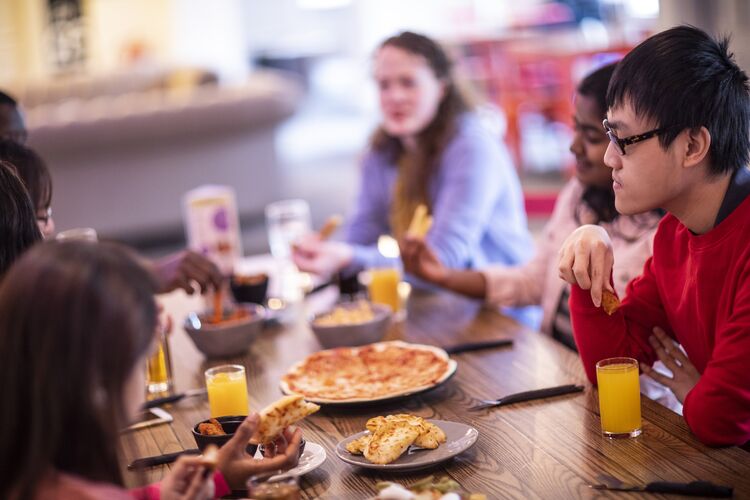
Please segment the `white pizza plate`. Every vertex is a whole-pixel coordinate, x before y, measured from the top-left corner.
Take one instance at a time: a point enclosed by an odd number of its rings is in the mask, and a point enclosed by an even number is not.
[[[285,477],[294,476],[302,476],[312,471],[320,466],[326,460],[327,456],[325,449],[319,444],[307,441],[305,445],[304,451],[298,462],[297,466],[283,473],[271,477],[270,480],[274,480]],[[256,453],[256,458],[263,458],[259,450]]]
[[[303,393],[293,391],[283,379],[280,384],[281,390],[284,394],[290,395],[299,394],[305,397],[305,400],[318,404],[331,405],[340,405],[347,406],[363,404],[392,402],[392,401],[422,393],[435,389],[449,380],[455,373],[457,368],[457,364],[455,360],[451,359],[445,350],[438,347],[421,344],[413,344],[400,341],[388,341],[369,345],[384,344],[393,344],[431,351],[441,358],[447,360],[447,368],[441,377],[431,384],[405,389],[405,390],[371,398],[328,399],[309,396]],[[287,373],[295,372],[306,360],[302,360],[291,367]],[[357,349],[356,347],[343,349]]]

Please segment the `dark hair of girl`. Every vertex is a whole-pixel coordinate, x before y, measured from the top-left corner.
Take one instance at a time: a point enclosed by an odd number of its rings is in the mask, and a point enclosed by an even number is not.
[[[417,137],[418,145],[416,156],[412,160],[405,185],[407,195],[409,199],[428,202],[428,185],[439,163],[439,159],[445,147],[456,130],[458,117],[471,108],[467,98],[459,90],[452,72],[452,63],[446,53],[437,42],[421,34],[405,31],[382,42],[378,50],[388,47],[394,47],[424,58],[434,74],[445,86],[444,94],[433,119]],[[395,162],[405,152],[400,139],[389,134],[381,127],[376,130],[371,141],[373,150],[385,154],[390,160]]]
[[[43,239],[37,224],[34,208],[27,192],[22,182],[16,174],[12,165],[0,161],[0,280],[14,261],[31,246]]]
[[[77,475],[91,481],[123,484],[117,454],[119,433],[126,423],[125,386],[139,360],[148,353],[157,319],[157,311],[153,296],[156,286],[151,276],[126,249],[111,244],[80,242],[45,242],[30,250],[10,270],[0,286],[0,396],[0,498],[34,499],[35,490],[44,475],[54,471]]]
[[[9,139],[0,139],[0,161],[11,163],[15,168],[17,174],[25,185],[36,211],[47,209],[51,205],[52,195],[52,179],[48,168],[45,162],[35,151],[20,143]]]

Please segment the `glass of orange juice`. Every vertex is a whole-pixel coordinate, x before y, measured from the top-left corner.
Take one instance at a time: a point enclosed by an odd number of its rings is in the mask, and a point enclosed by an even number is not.
[[[211,418],[223,416],[243,416],[248,415],[249,411],[247,385],[244,365],[222,365],[204,371],[207,388]]]
[[[612,438],[620,438],[635,437],[641,434],[641,404],[639,382],[639,368],[638,361],[632,358],[610,358],[599,361],[596,366],[602,431],[605,436]]]
[[[369,278],[368,291],[371,302],[389,306],[395,314],[399,311],[401,304],[398,288],[401,278],[398,268],[378,268],[369,270]]]
[[[171,392],[173,387],[173,380],[171,359],[167,334],[165,331],[160,331],[156,350],[147,360],[146,383],[147,396],[163,395]]]

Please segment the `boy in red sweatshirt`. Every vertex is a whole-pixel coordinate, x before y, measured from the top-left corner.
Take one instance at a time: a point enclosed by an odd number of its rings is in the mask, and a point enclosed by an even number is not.
[[[692,432],[706,445],[741,445],[750,439],[750,173],[747,166],[750,155],[750,101],[747,76],[734,61],[726,39],[717,41],[696,27],[680,26],[654,35],[635,48],[618,65],[607,90],[608,118],[603,124],[610,139],[604,162],[612,168],[617,211],[629,215],[659,208],[668,211],[655,235],[653,257],[646,262],[642,275],[630,282],[620,308],[609,317],[600,306],[604,288],[612,293],[611,272],[614,258],[609,237],[600,226],[583,226],[570,235],[560,251],[560,276],[573,285],[570,300],[570,312],[576,340],[588,378],[595,383],[598,360],[625,355],[639,360],[643,372],[670,388],[684,405],[683,415]],[[673,372],[672,377],[663,376],[650,368],[658,358]]]

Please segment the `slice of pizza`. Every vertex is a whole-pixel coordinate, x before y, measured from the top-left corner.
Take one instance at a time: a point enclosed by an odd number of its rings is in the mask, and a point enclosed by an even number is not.
[[[302,395],[293,395],[284,397],[269,405],[260,412],[260,422],[255,436],[259,443],[267,443],[272,441],[287,427],[318,411],[321,406],[305,401]]]
[[[602,293],[602,298],[601,305],[604,310],[608,315],[612,315],[620,306],[620,302],[617,296],[608,290],[604,289]]]
[[[363,453],[364,457],[371,462],[377,464],[388,464],[398,459],[416,439],[419,435],[419,430],[413,426],[406,422],[392,421],[378,428],[371,438]]]

